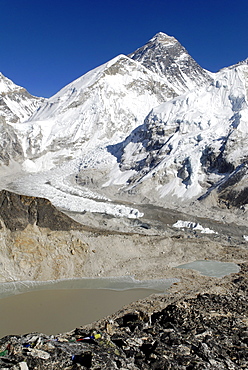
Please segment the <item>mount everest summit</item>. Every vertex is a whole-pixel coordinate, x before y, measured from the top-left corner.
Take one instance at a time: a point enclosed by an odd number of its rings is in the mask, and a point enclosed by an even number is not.
[[[127,56],[120,55],[75,80],[49,99],[33,97],[0,74],[1,170],[1,187],[28,195],[48,197],[59,209],[74,212],[98,212],[117,216],[141,217],[141,213],[133,207],[133,203],[151,203],[166,207],[177,207],[184,203],[209,204],[214,207],[232,207],[246,213],[247,191],[248,73],[248,60],[214,73],[209,72],[199,66],[176,39],[163,33],[158,33],[145,45]]]
[[[194,59],[190,56],[186,50],[175,38],[160,32],[157,34],[145,45],[129,55],[131,59],[138,61],[147,68],[161,76],[171,88],[174,92],[174,95],[180,95],[190,90],[192,90],[202,85],[206,85],[211,82],[212,79],[209,73],[198,65]]]

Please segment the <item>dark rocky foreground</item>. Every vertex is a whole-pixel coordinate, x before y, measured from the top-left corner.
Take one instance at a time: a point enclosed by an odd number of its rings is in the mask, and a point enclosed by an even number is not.
[[[112,316],[85,327],[78,328],[71,332],[55,337],[36,333],[19,336],[6,336],[0,340],[0,369],[7,369],[123,369],[212,369],[248,369],[248,320],[247,283],[248,265],[243,263],[240,272],[221,279],[215,279],[197,292],[180,291],[180,286],[174,286],[169,294],[164,296],[154,296],[144,301],[133,304]]]

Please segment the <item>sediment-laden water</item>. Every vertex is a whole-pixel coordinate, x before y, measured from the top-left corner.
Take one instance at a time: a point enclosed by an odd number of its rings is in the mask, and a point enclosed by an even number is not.
[[[115,312],[127,304],[155,293],[165,292],[172,284],[178,281],[178,279],[165,279],[138,281],[131,277],[113,277],[111,278],[91,278],[69,279],[55,281],[43,282],[29,281],[4,283],[0,284],[0,314],[2,318],[2,322],[0,328],[0,337],[11,334],[24,334],[30,332],[41,332],[47,334],[56,334],[72,330],[73,328],[87,324],[102,318]],[[229,274],[238,272],[240,267],[233,263],[227,263],[215,261],[206,260],[202,261],[196,261],[176,267],[180,268],[193,269],[198,271],[204,276],[222,277]]]
[[[167,279],[139,281],[129,277],[119,277],[115,278],[96,278],[68,279],[56,281],[44,282],[39,282],[31,281],[4,283],[0,284],[0,314],[3,319],[0,328],[0,337],[10,334],[22,334],[35,331],[47,334],[56,334],[71,330],[76,327],[81,326],[102,318],[115,312],[125,305],[142,298],[144,298],[154,293],[163,292],[179,279]]]

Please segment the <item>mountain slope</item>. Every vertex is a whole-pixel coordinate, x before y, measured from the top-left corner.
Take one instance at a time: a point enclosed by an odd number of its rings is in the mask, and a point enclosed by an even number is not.
[[[119,149],[118,156],[122,171],[133,170],[137,172],[128,180],[129,184],[128,188],[138,188],[142,185],[142,191],[148,195],[152,188],[152,198],[156,188],[157,196],[166,199],[173,197],[181,199],[194,199],[206,191],[211,185],[216,184],[246,161],[248,156],[247,142],[248,128],[247,90],[248,82],[248,67],[246,63],[238,66],[228,68],[218,73],[213,84],[180,96],[153,109],[146,119],[144,124],[129,136]]]
[[[195,62],[177,40],[159,32],[145,46],[141,61],[139,50],[130,55],[131,59],[125,55],[120,55],[69,84],[41,106],[29,120],[30,124],[21,128],[20,133],[24,140],[23,147],[27,148],[26,153],[29,158],[39,155],[48,151],[57,151],[69,146],[76,148],[87,142],[87,146],[95,146],[98,142],[102,147],[106,142],[113,143],[122,140],[134,129],[143,123],[146,116],[152,108],[184,92],[202,85],[210,84],[212,77]],[[149,59],[149,63],[145,62]]]
[[[131,59],[138,61],[147,68],[164,78],[174,91],[176,96],[204,85],[208,85],[212,80],[212,75],[197,64],[195,60],[190,56],[185,48],[173,37],[166,35],[165,33],[159,32],[150,40],[146,44],[129,55]]]
[[[23,145],[26,149],[26,155],[30,158],[44,154],[49,151],[58,151],[70,147],[73,151],[79,148],[86,142],[88,146],[103,146],[107,141],[115,142],[126,137],[133,129],[143,122],[145,117],[153,107],[169,99],[174,94],[161,78],[138,63],[123,55],[120,55],[107,63],[89,72],[67,86],[43,104],[25,124],[19,125],[19,134],[23,139]]]

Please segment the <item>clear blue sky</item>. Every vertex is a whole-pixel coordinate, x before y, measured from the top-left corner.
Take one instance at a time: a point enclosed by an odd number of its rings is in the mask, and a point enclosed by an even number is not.
[[[178,39],[196,61],[203,67],[214,72],[222,68],[236,63],[248,57],[248,0],[91,0],[0,0],[0,70],[4,75],[25,88],[33,95],[49,97],[54,94],[64,86],[88,71],[120,54],[128,54],[144,44],[155,34],[160,31]]]

